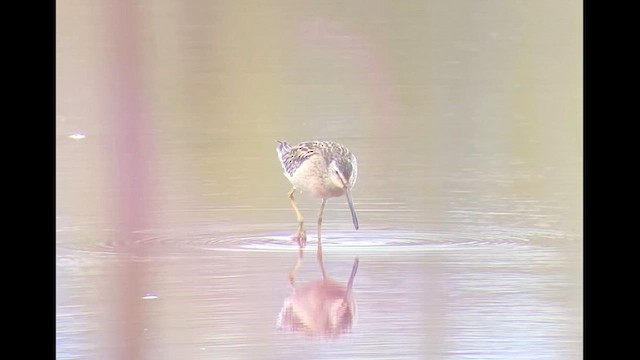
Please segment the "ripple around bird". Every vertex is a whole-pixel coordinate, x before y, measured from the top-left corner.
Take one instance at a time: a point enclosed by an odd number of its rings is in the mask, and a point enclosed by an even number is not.
[[[148,230],[137,233],[133,240],[125,240],[114,232],[106,231],[99,241],[80,240],[78,235],[71,231],[59,232],[58,237],[68,236],[77,239],[59,243],[58,248],[60,254],[66,250],[79,251],[88,255],[101,256],[109,256],[129,247],[148,246],[157,255],[169,256],[200,251],[281,252],[295,252],[299,249],[292,239],[291,233],[272,229],[246,229],[230,228],[222,231],[211,226],[165,230]],[[522,246],[533,245],[531,239],[553,239],[567,234],[541,233],[532,229],[484,229],[483,231],[470,229],[451,231],[434,231],[430,232],[405,230],[371,229],[366,231],[338,230],[323,234],[323,251],[328,252],[388,253],[403,252],[431,251],[483,246]],[[317,238],[312,231],[308,236],[307,249],[315,250]]]

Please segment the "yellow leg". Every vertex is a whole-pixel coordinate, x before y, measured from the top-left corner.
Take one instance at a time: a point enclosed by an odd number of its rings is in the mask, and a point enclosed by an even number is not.
[[[298,256],[296,263],[293,268],[289,274],[289,281],[292,286],[294,286],[294,283],[296,275],[302,263],[303,258],[304,248],[303,247],[299,247],[299,251]]]
[[[294,194],[296,188],[293,188],[288,195],[292,206],[296,214],[297,220],[299,225],[297,235],[296,233],[295,239],[299,246],[299,250],[297,259],[296,263],[292,269],[289,274],[289,281],[292,286],[294,286],[295,278],[298,271],[303,261],[304,249],[306,245],[306,233],[303,226],[304,220],[300,212],[295,203]]]
[[[300,247],[304,248],[306,245],[306,232],[303,226],[304,220],[300,212],[295,203],[294,194],[296,189],[292,188],[288,195],[292,206],[296,214],[298,224],[299,224],[297,233],[295,239]]]
[[[318,238],[317,259],[322,273],[323,279],[326,279],[326,274],[323,262],[322,244],[321,237],[321,228],[323,216],[323,211],[327,200],[323,198],[318,218],[317,230]]]

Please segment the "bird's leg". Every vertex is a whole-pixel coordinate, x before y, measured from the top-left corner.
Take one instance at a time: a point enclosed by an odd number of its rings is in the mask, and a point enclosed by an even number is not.
[[[290,271],[289,276],[289,281],[292,287],[293,285],[294,287],[294,283],[297,272],[302,263],[304,251],[304,248],[300,246],[299,249],[298,257],[293,269]]]
[[[296,214],[297,220],[299,225],[297,233],[294,238],[300,247],[303,248],[306,246],[306,232],[303,226],[304,220],[300,212],[295,203],[294,196],[295,188],[292,188],[288,195],[292,206]]]
[[[322,247],[321,234],[321,228],[323,216],[323,211],[327,200],[322,198],[322,202],[318,218],[317,229],[317,240],[318,244],[317,251],[317,259],[322,273],[323,279],[326,279],[326,273],[324,268],[323,259]]]

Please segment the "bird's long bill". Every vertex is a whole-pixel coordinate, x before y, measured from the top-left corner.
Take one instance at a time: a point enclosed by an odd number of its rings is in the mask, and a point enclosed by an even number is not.
[[[356,258],[353,265],[351,274],[348,283],[345,294],[343,300],[343,305],[347,302],[348,302],[351,295],[353,283],[356,273],[358,268],[359,260],[360,259]]]
[[[359,262],[359,258],[356,258],[353,265],[351,274],[348,282],[347,289],[345,296],[345,300],[349,297],[353,284],[354,279],[357,272]]]
[[[351,211],[352,219],[356,231],[359,227],[357,216],[354,207],[349,188],[345,186],[345,192],[350,210]]]

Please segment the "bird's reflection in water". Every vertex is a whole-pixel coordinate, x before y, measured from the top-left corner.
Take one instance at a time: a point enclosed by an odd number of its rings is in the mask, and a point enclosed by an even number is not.
[[[344,333],[350,332],[352,325],[356,318],[356,304],[352,292],[353,281],[357,271],[359,259],[355,258],[350,277],[346,287],[331,279],[327,278],[299,286],[292,285],[293,289],[291,296],[287,297],[278,316],[277,323],[278,328],[321,338],[335,338]]]

